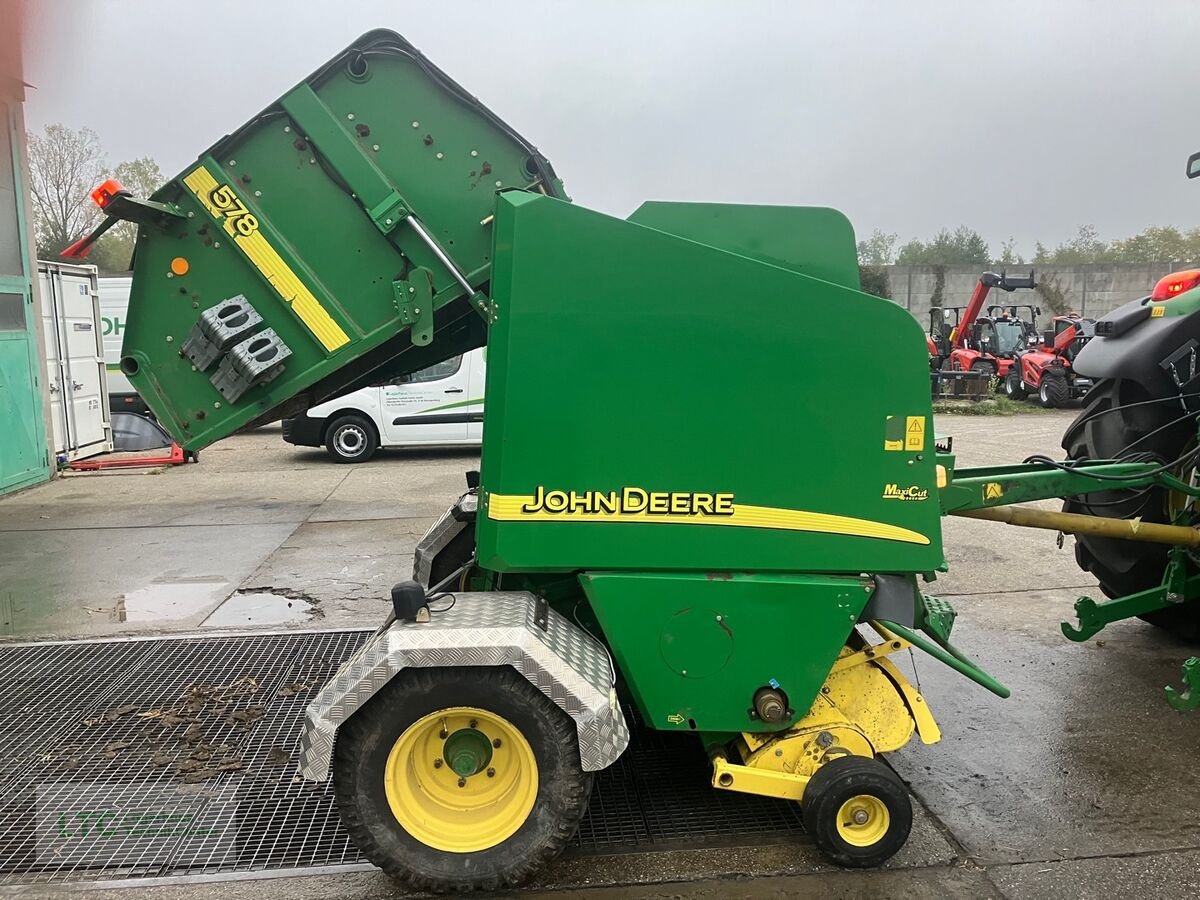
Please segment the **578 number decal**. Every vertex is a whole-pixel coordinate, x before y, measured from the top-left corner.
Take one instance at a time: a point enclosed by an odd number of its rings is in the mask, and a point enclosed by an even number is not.
[[[258,231],[259,223],[255,215],[249,212],[243,203],[234,193],[230,185],[223,185],[216,188],[210,193],[209,198],[212,205],[222,212],[227,221],[227,226],[231,226],[238,233],[247,237]]]

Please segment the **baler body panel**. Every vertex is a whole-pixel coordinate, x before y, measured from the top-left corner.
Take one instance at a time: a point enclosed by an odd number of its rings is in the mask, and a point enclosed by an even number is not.
[[[774,727],[783,728],[808,711],[868,599],[870,590],[862,579],[843,576],[735,575],[715,579],[702,574],[644,573],[589,573],[581,579],[589,601],[606,635],[616,636],[611,649],[646,722],[656,729],[725,732],[755,731],[766,727],[753,716],[751,700],[757,688],[773,683],[785,692],[794,713]]]
[[[714,203],[647,201],[629,216],[629,221],[798,272],[856,290],[861,286],[853,227],[842,212],[830,208]]]
[[[490,329],[482,472],[483,502],[477,531],[479,564],[498,571],[570,570],[820,572],[927,572],[943,564],[924,338],[920,327],[904,309],[888,301],[703,244],[533,194],[508,192],[498,199],[492,295],[497,317]],[[838,335],[854,320],[858,339],[887,353],[887,372],[846,364]]]
[[[200,448],[298,397],[311,404],[358,386],[420,368],[483,342],[484,329],[466,303],[469,293],[406,219],[416,217],[475,291],[486,286],[490,274],[491,216],[499,187],[530,187],[561,196],[561,185],[538,152],[423,58],[397,34],[373,31],[200,157],[152,197],[180,213],[139,227],[124,355],[131,382],[174,436],[188,448]],[[215,367],[198,372],[181,351],[202,312],[241,294],[290,351],[280,374],[231,400],[210,381]],[[408,335],[411,318],[424,319],[435,309],[433,341],[416,347]],[[400,308],[410,297],[432,296],[432,307],[416,313]]]

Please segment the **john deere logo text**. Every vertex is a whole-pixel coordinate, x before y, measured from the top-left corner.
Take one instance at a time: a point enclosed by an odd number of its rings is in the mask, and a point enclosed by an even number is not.
[[[895,499],[905,501],[925,501],[928,497],[928,490],[915,485],[902,487],[894,483],[886,484],[882,495],[883,499]]]
[[[732,516],[734,512],[734,493],[678,492],[666,492],[650,491],[634,487],[626,487],[619,491],[574,491],[550,490],[538,485],[532,498],[520,507],[523,514],[590,514],[603,515],[642,514],[672,516]]]

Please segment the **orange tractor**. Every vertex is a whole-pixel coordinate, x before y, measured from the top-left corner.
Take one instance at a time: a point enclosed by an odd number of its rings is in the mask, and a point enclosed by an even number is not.
[[[1075,372],[1073,362],[1080,349],[1095,335],[1095,320],[1083,318],[1076,312],[1052,318],[1053,327],[1045,332],[1039,345],[1018,352],[1004,382],[1004,392],[1010,399],[1021,400],[1034,393],[1042,405],[1049,408],[1063,408],[1072,400],[1084,397],[1093,385],[1093,380]]]

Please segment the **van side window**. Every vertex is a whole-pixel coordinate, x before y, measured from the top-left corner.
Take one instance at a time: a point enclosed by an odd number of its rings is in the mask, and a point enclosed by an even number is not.
[[[457,373],[461,367],[463,355],[457,355],[442,362],[406,375],[400,376],[389,383],[396,384],[405,384],[429,382],[447,378]]]

